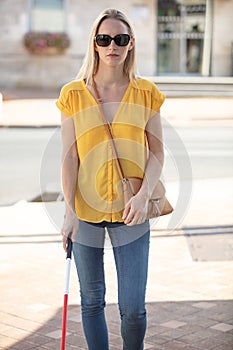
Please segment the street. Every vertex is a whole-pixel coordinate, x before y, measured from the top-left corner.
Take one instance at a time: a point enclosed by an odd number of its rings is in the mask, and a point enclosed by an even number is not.
[[[37,196],[44,191],[60,191],[60,172],[61,146],[60,127],[56,128],[0,128],[0,181],[1,185],[0,190],[0,205],[8,205],[23,199],[31,199]],[[233,128],[229,127],[178,127],[174,129],[166,124],[164,128],[165,158],[165,163],[163,175],[167,182],[179,180],[179,174],[191,166],[193,179],[223,178],[232,177],[233,173]],[[191,176],[190,171],[187,176]]]

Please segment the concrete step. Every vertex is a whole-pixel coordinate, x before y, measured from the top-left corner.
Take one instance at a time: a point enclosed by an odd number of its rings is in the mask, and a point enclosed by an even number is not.
[[[186,77],[164,76],[154,76],[152,77],[147,77],[155,83],[159,88],[162,91],[169,97],[214,97],[212,96],[221,97],[233,97],[233,77]]]

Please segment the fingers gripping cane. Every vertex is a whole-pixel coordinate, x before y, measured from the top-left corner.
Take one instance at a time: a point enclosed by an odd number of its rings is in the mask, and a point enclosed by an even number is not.
[[[62,331],[61,346],[60,350],[65,350],[66,332],[67,315],[68,303],[69,286],[70,272],[71,261],[72,251],[72,242],[70,238],[68,238],[67,254],[66,259],[66,275],[65,286],[64,301],[63,310],[62,327]]]

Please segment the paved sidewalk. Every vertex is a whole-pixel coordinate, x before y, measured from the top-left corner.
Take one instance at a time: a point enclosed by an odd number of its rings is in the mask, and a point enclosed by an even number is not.
[[[0,102],[0,127],[17,126],[29,126],[33,127],[48,126],[55,126],[60,125],[60,112],[55,105],[55,100],[59,95],[59,91],[55,90],[20,90],[7,91],[3,96],[2,108]],[[167,97],[164,104],[161,109],[162,116],[170,123],[174,126],[220,126],[233,126],[233,97],[199,97],[175,98]]]
[[[233,224],[232,219],[233,197],[233,179],[221,179],[221,186],[217,179],[199,180],[194,182],[194,193],[186,217],[174,231],[167,232],[169,217],[160,218],[159,222],[152,224],[152,231],[147,295],[148,327],[145,343],[145,349],[162,350],[231,350],[233,343],[233,280],[232,276],[233,266]],[[58,350],[60,342],[65,268],[65,256],[62,250],[58,227],[52,225],[43,205],[39,203],[28,203],[23,201],[12,207],[0,207],[0,301],[0,349],[22,350],[37,349]],[[122,350],[117,302],[116,274],[112,251],[107,237],[106,244],[105,263],[107,291],[107,315],[111,350]],[[73,261],[71,274],[67,335],[67,350],[76,349],[87,349],[82,330],[80,312],[80,302],[77,278]],[[59,218],[64,204],[55,202],[47,204],[46,210],[50,212],[57,211]],[[173,203],[176,184],[169,184],[168,192]],[[217,193],[220,203],[227,203],[223,208],[211,205]],[[209,209],[204,212],[199,209],[204,207]],[[220,189],[214,194],[212,188]]]

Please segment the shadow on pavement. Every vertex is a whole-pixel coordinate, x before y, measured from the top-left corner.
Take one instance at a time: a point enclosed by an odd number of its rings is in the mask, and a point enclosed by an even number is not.
[[[145,342],[145,349],[162,350],[189,350],[202,349],[231,350],[233,342],[233,300],[214,300],[208,301],[177,301],[147,303],[148,324]],[[43,349],[52,350],[56,350],[60,349],[61,324],[62,316],[62,309],[59,309],[57,313],[39,328],[28,336],[10,346],[0,349],[17,350]],[[68,311],[67,334],[66,350],[77,349],[87,349],[82,328],[80,312],[80,306],[70,305]],[[118,308],[117,304],[109,304],[106,308],[106,316],[108,325],[110,346],[110,350],[122,349],[122,343],[120,333],[120,326]],[[22,317],[22,329],[24,329],[23,324],[24,319]],[[5,336],[11,337],[11,332]]]
[[[184,227],[183,230],[187,239],[187,242],[191,256],[194,261],[228,261],[233,260],[233,225],[220,225],[218,226],[202,226]]]

